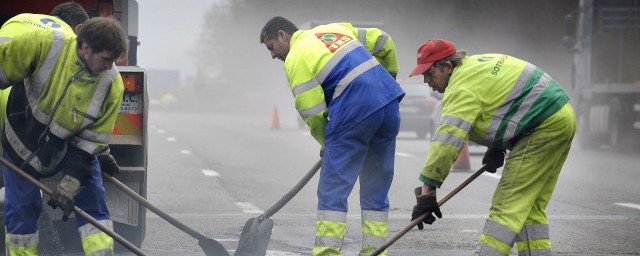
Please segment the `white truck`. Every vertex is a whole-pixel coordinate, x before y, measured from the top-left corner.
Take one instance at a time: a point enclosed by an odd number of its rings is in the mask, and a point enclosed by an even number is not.
[[[573,102],[579,123],[577,136],[581,147],[596,148],[605,145],[627,149],[637,149],[640,141],[640,73],[638,69],[640,65],[640,0],[580,0],[579,9],[566,16],[566,35],[563,40],[567,47],[573,54]]]
[[[122,103],[110,143],[111,153],[116,159],[122,169],[116,178],[146,199],[147,191],[147,125],[148,101],[145,70],[135,65],[137,61],[138,31],[138,4],[136,0],[81,0],[76,2],[80,3],[90,16],[112,16],[120,21],[128,36],[128,55],[116,63],[123,79],[125,90]],[[110,183],[104,183],[107,194],[107,205],[114,224],[115,231],[136,246],[140,247],[145,237],[146,227],[146,209],[126,194]],[[74,219],[62,223],[60,210],[54,210],[43,203],[43,212],[39,221],[40,243],[62,242],[63,246],[56,246],[75,251],[81,247]],[[0,4],[0,24],[19,13],[41,13],[48,14],[55,6],[68,0],[33,1],[29,0],[3,0]],[[50,188],[54,187],[59,181],[52,178],[41,180]],[[43,202],[49,199],[44,196]],[[51,237],[53,234],[60,237]]]

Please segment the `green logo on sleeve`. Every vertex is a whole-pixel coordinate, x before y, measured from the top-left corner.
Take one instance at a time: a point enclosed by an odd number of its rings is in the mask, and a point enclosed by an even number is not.
[[[495,59],[495,57],[489,56],[484,56],[477,59],[478,62],[486,62],[491,61]]]

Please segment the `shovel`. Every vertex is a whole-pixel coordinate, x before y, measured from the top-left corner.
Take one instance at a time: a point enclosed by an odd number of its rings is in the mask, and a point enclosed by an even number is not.
[[[198,244],[207,256],[229,256],[227,250],[218,242],[205,236],[182,223],[157,208],[141,196],[121,182],[108,174],[103,173],[103,178],[109,181],[131,197],[162,218],[192,237],[198,240]]]
[[[76,215],[80,216],[99,229],[117,241],[131,251],[137,255],[142,256],[146,256],[142,251],[127,240],[122,237],[107,227],[100,223],[87,213],[76,206],[74,206],[74,211]],[[37,187],[45,193],[51,197],[54,192],[39,181],[29,175],[24,171],[12,164],[5,159],[0,156],[0,163],[8,167],[12,171],[19,175],[23,178]]]
[[[404,228],[372,253],[370,256],[374,256],[378,255],[398,240],[429,215],[432,212],[427,212],[411,222]],[[453,189],[450,193],[438,201],[438,206],[441,206],[454,196],[465,187],[479,176],[485,171],[487,170],[487,165],[483,165],[479,170],[474,173],[457,187]]]
[[[245,224],[240,238],[237,250],[235,252],[234,256],[265,256],[272,231],[273,225],[273,221],[269,217],[276,213],[298,193],[302,189],[321,167],[322,159],[320,159],[302,179],[283,197],[261,215],[257,217],[249,219]]]

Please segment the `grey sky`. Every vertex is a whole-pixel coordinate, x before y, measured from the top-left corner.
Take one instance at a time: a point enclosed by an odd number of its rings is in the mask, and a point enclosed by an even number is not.
[[[147,69],[175,69],[180,70],[181,76],[195,75],[195,60],[193,48],[197,39],[204,21],[204,13],[209,10],[214,2],[220,2],[217,0],[184,0],[180,1],[164,0],[138,0],[139,8],[139,36],[138,40],[141,44],[138,49],[138,65]]]

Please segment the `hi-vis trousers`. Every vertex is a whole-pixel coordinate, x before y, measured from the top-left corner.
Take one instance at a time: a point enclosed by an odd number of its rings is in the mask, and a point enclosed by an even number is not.
[[[38,255],[38,235],[37,222],[42,209],[42,198],[39,189],[35,186],[4,166],[2,166],[5,189],[4,217],[6,232],[5,242],[8,255],[14,255],[27,256]],[[108,212],[105,200],[105,191],[103,186],[100,167],[98,161],[94,157],[92,175],[86,185],[75,198],[75,204],[99,222],[113,230],[113,225]],[[80,217],[75,217],[85,255],[113,255],[114,243],[112,238]],[[13,164],[13,162],[5,151],[4,158]]]
[[[400,119],[398,101],[393,101],[386,106],[375,112],[349,130],[340,135],[337,139],[327,142],[325,148],[318,189],[318,214],[315,245],[313,251],[313,255],[331,256],[342,255],[341,248],[346,231],[347,199],[358,177],[360,182],[360,205],[362,217],[362,232],[363,240],[360,255],[369,255],[386,241],[388,233],[388,214],[389,204],[387,196],[393,179],[396,138],[399,131]],[[387,255],[385,250],[381,255]],[[327,130],[331,129],[328,124]]]
[[[558,177],[570,149],[576,128],[576,121],[574,112],[570,105],[566,105],[545,121],[532,132],[525,134],[515,145],[508,157],[500,180],[494,194],[489,217],[486,222],[479,243],[479,247],[476,255],[508,255],[511,251],[516,243],[519,256],[540,255],[551,255],[551,243],[549,235],[549,223],[547,219],[545,210],[553,193]]]

